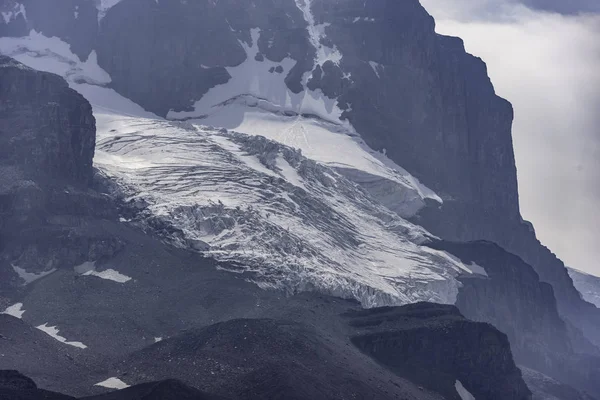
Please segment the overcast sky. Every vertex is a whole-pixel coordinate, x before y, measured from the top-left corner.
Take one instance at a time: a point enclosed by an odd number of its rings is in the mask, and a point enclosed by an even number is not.
[[[421,0],[426,9],[435,17],[438,32],[463,38],[467,51],[484,59],[498,94],[512,102],[515,109],[513,133],[519,180],[521,210],[524,218],[534,222],[539,238],[569,266],[600,275],[600,14],[584,13],[580,11],[600,10],[600,0],[521,0],[530,5],[543,4],[546,10],[528,8],[514,0]]]

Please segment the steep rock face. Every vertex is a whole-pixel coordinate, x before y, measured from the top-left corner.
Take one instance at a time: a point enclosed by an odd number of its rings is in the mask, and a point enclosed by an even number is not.
[[[44,175],[51,178],[67,180],[75,184],[90,184],[93,173],[92,166],[95,144],[95,122],[89,103],[78,93],[70,89],[62,78],[52,74],[37,72],[7,57],[0,56],[0,133],[0,161],[4,167],[17,167],[31,177]]]
[[[600,389],[594,376],[599,372],[600,360],[598,352],[590,342],[583,338],[580,332],[563,321],[558,312],[552,287],[548,284],[541,282],[536,272],[520,258],[489,242],[455,243],[439,241],[429,244],[434,248],[446,251],[458,257],[467,265],[474,264],[483,267],[487,273],[487,277],[462,277],[463,286],[459,291],[456,304],[464,315],[476,321],[484,321],[492,324],[505,333],[509,338],[517,363],[525,365],[576,387],[587,389],[591,393],[596,392]],[[571,340],[577,336],[577,343]]]
[[[271,0],[198,2],[127,0],[110,9],[102,20],[97,49],[99,63],[113,78],[112,86],[122,94],[140,104],[148,110],[164,116],[171,110],[179,111],[186,110],[212,87],[228,82],[230,76],[226,69],[240,64],[246,59],[246,53],[240,42],[250,44],[252,40],[249,29],[258,28],[261,32],[258,58],[279,62],[289,56],[298,62],[284,79],[291,90],[297,93],[303,89],[300,83],[303,73],[311,68],[315,50],[309,45],[305,19],[292,0]]]
[[[461,40],[435,34],[433,20],[416,1],[401,2],[381,0],[366,2],[356,0],[314,0],[311,4],[317,22],[327,24],[325,30],[328,39],[338,47],[343,56],[338,68],[352,77],[353,83],[341,91],[328,91],[328,87],[337,86],[331,82],[321,84],[322,91],[331,96],[339,96],[340,103],[352,105],[344,114],[371,147],[382,151],[437,192],[444,200],[443,207],[428,207],[414,220],[436,235],[455,241],[488,240],[496,243],[522,258],[536,270],[542,280],[553,285],[561,314],[584,332],[589,339],[600,345],[600,312],[589,304],[582,301],[562,262],[538,241],[530,225],[521,219],[519,210],[517,180],[511,132],[513,114],[511,105],[496,95],[487,73],[485,64],[479,59],[466,53]],[[340,81],[333,72],[320,81]]]
[[[0,56],[0,277],[0,285],[13,287],[28,283],[60,266],[72,266],[88,260],[90,256],[101,257],[115,252],[118,245],[114,241],[95,232],[87,231],[82,219],[90,215],[107,217],[116,215],[107,198],[88,189],[92,183],[94,173],[92,163],[95,147],[95,122],[90,105],[80,94],[70,89],[62,77],[33,70],[7,57]]]
[[[443,199],[475,204],[511,217],[518,213],[516,178],[510,134],[512,109],[509,103],[495,95],[482,61],[466,53],[460,39],[437,35],[434,30],[434,21],[416,1],[374,0],[366,3],[358,0],[342,0],[334,1],[316,0],[311,3],[317,22],[331,24],[326,27],[326,35],[340,50],[343,56],[338,68],[351,75],[354,83],[341,94],[341,102],[350,104],[352,109],[344,114],[369,145],[376,150],[385,150],[388,156],[432,187]],[[488,179],[491,171],[503,171],[494,179]]]
[[[457,380],[476,398],[489,399],[529,399],[531,394],[523,381],[520,372],[513,361],[509,343],[506,336],[490,325],[483,323],[474,323],[466,320],[455,307],[420,303],[399,308],[384,308],[346,313],[350,325],[357,329],[351,340],[361,350],[392,370],[444,395],[448,399],[458,399],[454,386]]]

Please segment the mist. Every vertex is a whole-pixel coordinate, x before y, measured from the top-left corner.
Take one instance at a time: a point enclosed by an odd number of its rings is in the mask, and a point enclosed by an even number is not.
[[[528,0],[529,5],[544,3],[544,9],[533,9],[514,1],[504,0],[422,0],[423,5],[436,19],[437,32],[463,38],[468,52],[480,57],[487,63],[489,73],[498,94],[512,102],[515,112],[513,135],[518,172],[521,210],[524,218],[534,223],[539,239],[571,267],[600,275],[600,134],[600,14],[585,13],[599,4],[591,1],[563,2],[539,2]]]

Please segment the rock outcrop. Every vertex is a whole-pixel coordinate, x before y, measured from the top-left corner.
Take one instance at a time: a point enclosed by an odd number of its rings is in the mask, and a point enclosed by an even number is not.
[[[507,337],[489,324],[472,322],[465,319],[455,307],[422,303],[419,303],[399,308],[382,308],[346,313],[350,325],[356,329],[352,341],[358,348],[395,372],[442,394],[448,399],[457,399],[455,387],[457,380],[476,398],[489,399],[529,399],[531,394],[523,381],[519,370],[514,363]]]
[[[4,169],[21,170],[27,178],[33,179],[40,177],[65,181],[73,184],[90,185],[93,176],[92,163],[95,147],[95,122],[90,105],[84,97],[69,88],[63,78],[53,74],[36,71],[4,56],[0,56],[0,130],[2,134],[0,138],[0,163]]]
[[[57,393],[47,391],[39,389],[38,388],[34,381],[16,371],[8,370],[0,370],[0,398],[8,400],[37,400],[41,399],[48,400],[75,400],[75,398]]]
[[[442,241],[436,241],[429,244],[433,248],[446,251],[461,259],[465,265],[475,265],[485,269],[487,276],[471,275],[459,278],[463,285],[458,294],[456,305],[465,316],[476,321],[484,321],[494,325],[508,336],[517,363],[524,365],[575,387],[584,389],[591,393],[600,391],[596,377],[600,372],[600,354],[591,342],[585,339],[581,333],[560,317],[552,288],[549,284],[540,281],[538,274],[520,258],[507,252],[496,244],[488,242],[454,243]]]
[[[97,232],[91,232],[81,221],[88,216],[115,217],[116,213],[105,196],[90,190],[94,176],[92,164],[95,148],[95,122],[90,105],[84,97],[68,87],[64,79],[56,75],[33,70],[7,57],[0,55],[0,286],[5,288],[18,286],[58,267],[71,267],[93,258],[101,258],[115,252],[119,244]]]

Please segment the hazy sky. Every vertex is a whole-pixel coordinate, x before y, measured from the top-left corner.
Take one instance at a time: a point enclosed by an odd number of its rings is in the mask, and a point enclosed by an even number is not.
[[[529,4],[543,4],[555,10],[554,4],[564,15],[553,11],[529,9],[515,0],[421,0],[426,9],[437,19],[437,32],[464,38],[467,51],[484,59],[498,94],[512,102],[515,109],[513,133],[519,179],[520,200],[523,217],[534,223],[539,238],[571,267],[600,275],[600,14],[577,14],[580,10],[600,9],[600,0],[522,0]]]

